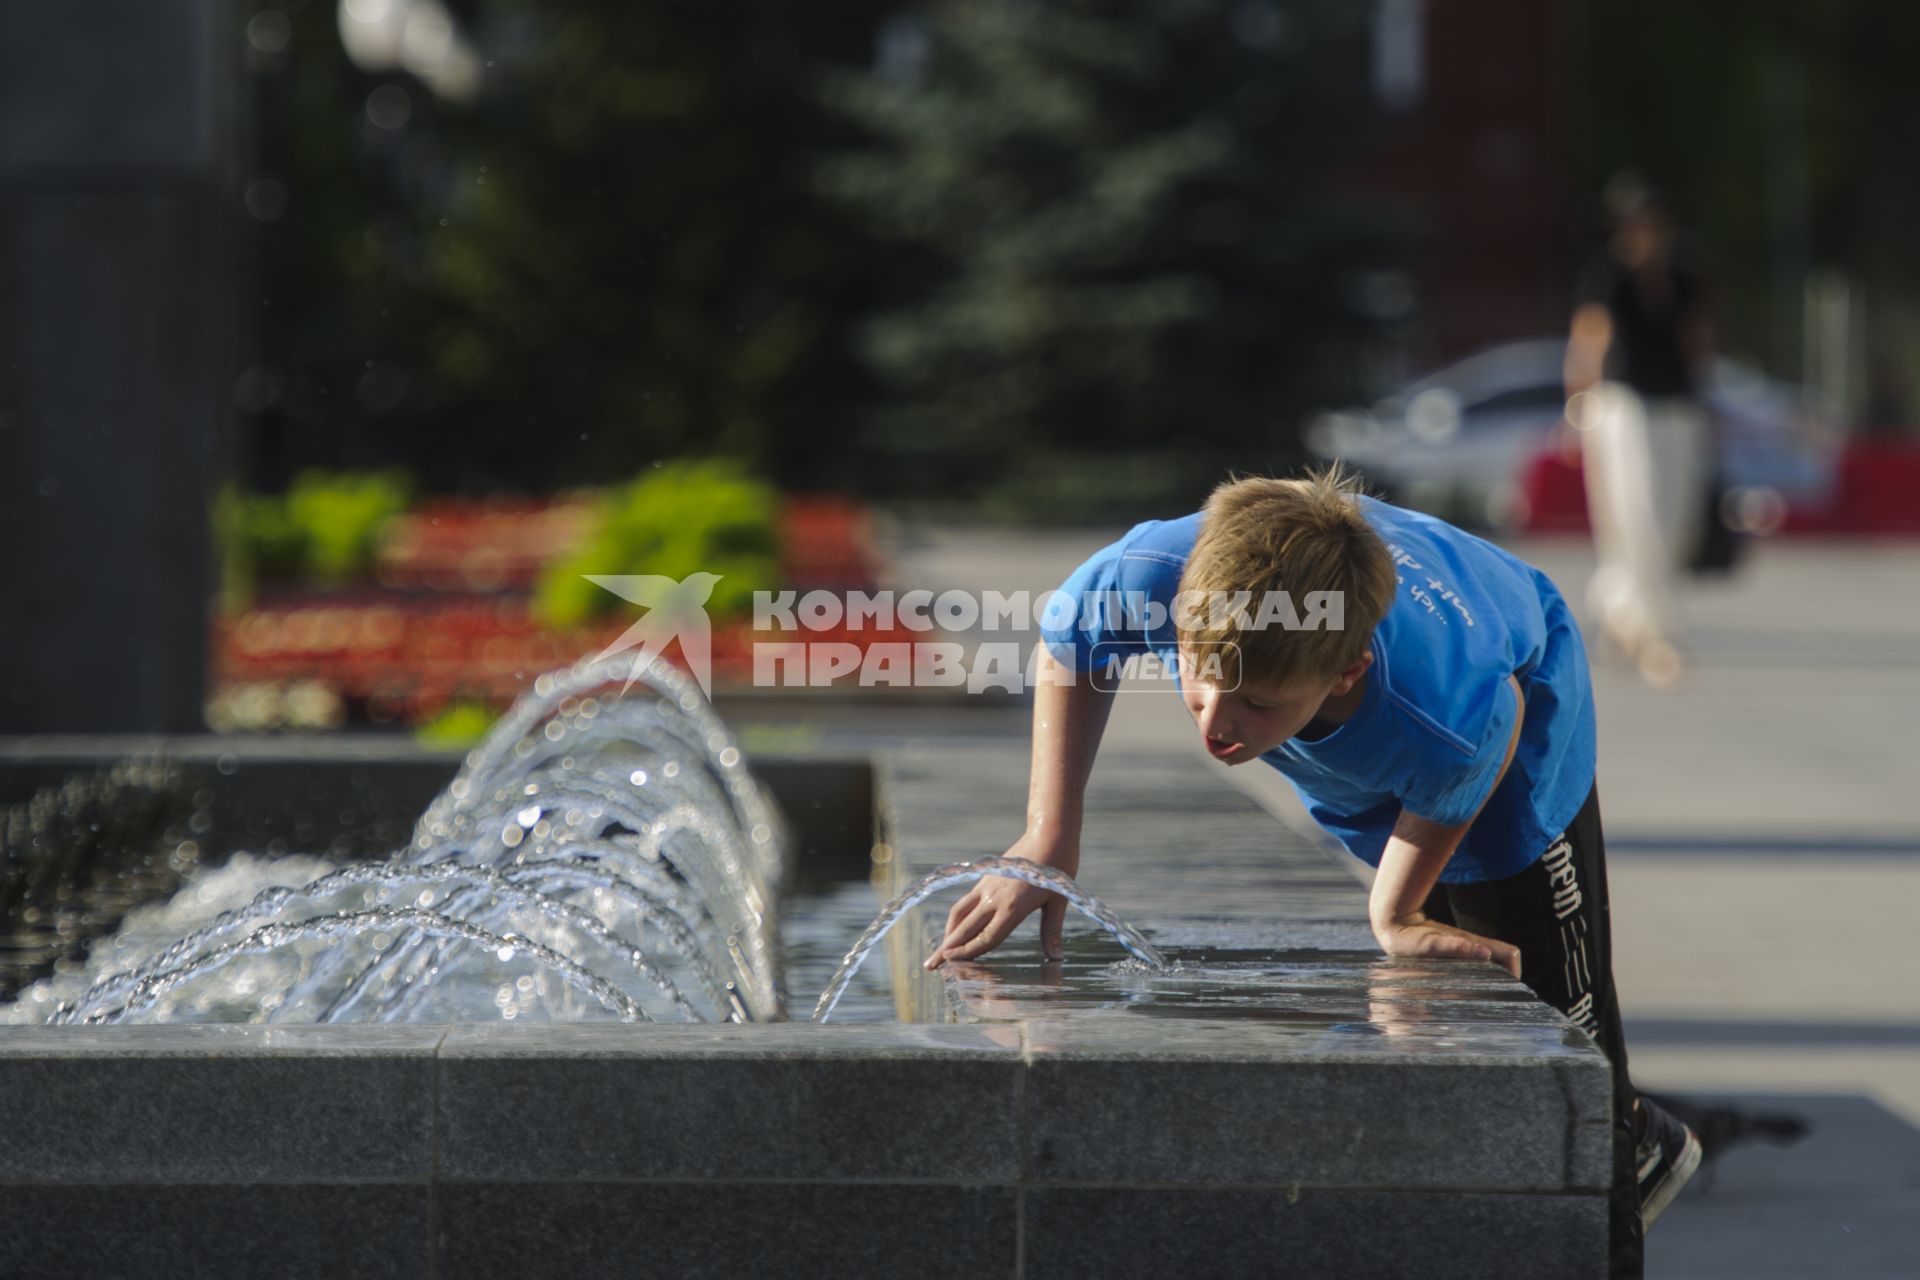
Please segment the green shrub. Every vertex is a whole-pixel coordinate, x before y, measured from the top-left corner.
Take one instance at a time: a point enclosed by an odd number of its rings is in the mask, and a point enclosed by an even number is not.
[[[469,701],[458,701],[448,705],[431,718],[417,727],[414,732],[415,740],[422,746],[431,748],[460,749],[473,746],[483,738],[498,718],[498,711],[486,705]]]
[[[680,580],[700,570],[721,575],[706,608],[713,617],[745,613],[755,591],[772,589],[777,577],[776,493],[736,464],[723,460],[671,462],[655,466],[630,484],[605,491],[589,529],[577,547],[545,568],[535,591],[534,614],[544,625],[570,627],[626,605],[617,597],[583,576],[656,574]]]
[[[234,563],[246,565],[245,580],[257,573],[283,578],[302,574],[327,583],[363,574],[371,565],[382,524],[406,510],[411,499],[411,481],[403,470],[359,473],[313,469],[299,473],[286,495],[241,494],[228,489],[216,499],[215,522],[220,538]]]
[[[302,568],[308,575],[324,581],[337,581],[361,573],[371,566],[380,529],[388,519],[405,511],[411,500],[411,480],[400,470],[361,473],[331,472],[315,469],[298,475],[285,498],[287,519],[302,539]]]
[[[241,495],[236,498],[237,521],[243,545],[254,569],[272,576],[291,576],[299,571],[304,561],[306,542],[305,533],[295,524],[284,495]]]

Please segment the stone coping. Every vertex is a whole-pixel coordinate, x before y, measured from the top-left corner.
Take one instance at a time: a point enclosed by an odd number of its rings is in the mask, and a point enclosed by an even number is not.
[[[1606,1073],[1579,1052],[1516,1053],[1439,1062],[1378,1037],[1351,1052],[1325,1053],[1283,1024],[1042,1019],[1011,1025],[908,1025],[13,1028],[0,1037],[0,1274],[474,1276],[761,1276],[1261,1276],[1483,1276],[1521,1259],[1530,1277],[1598,1276],[1605,1249]]]
[[[150,1027],[10,1028],[0,1038],[0,1183],[534,1180],[611,1182],[794,1179],[1212,1186],[1227,1184],[1534,1192],[1598,1191],[1606,1169],[1607,1075],[1579,1052],[1537,1043],[1437,1062],[1389,1037],[1362,1038],[1334,1053],[1284,1023],[1070,1019],[987,1025],[457,1025],[449,1027]]]

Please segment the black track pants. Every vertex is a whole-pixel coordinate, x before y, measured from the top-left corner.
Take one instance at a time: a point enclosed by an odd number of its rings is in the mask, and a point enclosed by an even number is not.
[[[1642,1275],[1642,1249],[1634,1161],[1633,1089],[1613,978],[1603,835],[1596,787],[1563,833],[1524,871],[1500,881],[1438,885],[1423,908],[1429,918],[1519,947],[1523,981],[1541,998],[1587,1032],[1611,1062],[1614,1087],[1614,1185],[1610,1216],[1612,1276]]]

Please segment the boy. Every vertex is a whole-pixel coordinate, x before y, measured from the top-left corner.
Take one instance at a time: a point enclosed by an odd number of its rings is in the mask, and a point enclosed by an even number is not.
[[[1337,470],[1301,480],[1249,479],[1223,484],[1193,517],[1143,523],[1084,563],[1063,586],[1073,617],[1043,629],[1048,670],[1038,684],[1027,830],[1006,852],[1077,874],[1084,790],[1111,703],[1112,683],[1101,674],[1109,656],[1148,651],[1180,658],[1181,693],[1211,755],[1230,767],[1259,759],[1289,777],[1313,818],[1377,871],[1369,897],[1370,924],[1387,955],[1468,957],[1502,965],[1594,1038],[1612,1063],[1616,1103],[1613,1274],[1639,1274],[1641,1235],[1695,1170],[1701,1149],[1687,1128],[1633,1091],[1612,979],[1602,836],[1595,785],[1594,711],[1584,649],[1572,614],[1545,574],[1447,523],[1362,496]],[[989,952],[1038,907],[1045,954],[1058,956],[1065,900],[1011,878],[987,877],[956,903],[928,967]]]

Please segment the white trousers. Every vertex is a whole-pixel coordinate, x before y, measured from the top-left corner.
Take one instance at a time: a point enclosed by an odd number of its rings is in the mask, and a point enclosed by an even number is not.
[[[1586,596],[1588,607],[1611,638],[1633,653],[1649,643],[1672,642],[1675,630],[1674,581],[1703,526],[1711,442],[1709,417],[1698,404],[1682,397],[1645,400],[1626,385],[1603,381],[1587,393],[1574,420],[1581,433],[1583,469],[1590,521],[1598,562]]]

